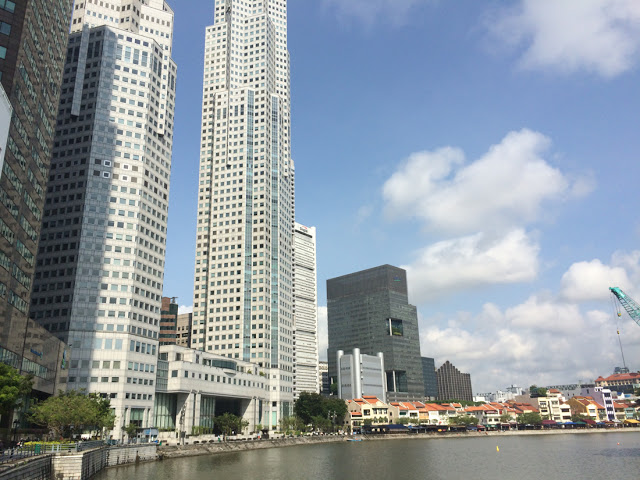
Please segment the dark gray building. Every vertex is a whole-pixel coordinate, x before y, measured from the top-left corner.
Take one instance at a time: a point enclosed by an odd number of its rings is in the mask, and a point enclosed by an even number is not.
[[[436,400],[438,396],[438,386],[435,367],[435,362],[433,358],[421,357],[425,397],[432,400]]]
[[[452,364],[447,360],[441,367],[436,370],[437,383],[438,389],[438,401],[449,401],[453,400],[464,401],[473,401],[473,398],[470,374],[466,373],[462,373]]]
[[[379,352],[383,352],[388,395],[388,401],[418,400],[424,399],[424,387],[420,356],[419,333],[416,307],[408,303],[407,282],[405,270],[388,265],[378,267],[327,280],[328,320],[329,344],[328,348],[329,376],[335,379],[337,375],[336,362],[336,354],[338,350],[350,351],[358,347],[362,354],[375,355]]]
[[[34,374],[34,395],[43,396],[55,393],[61,381],[63,359],[67,355],[64,344],[28,319],[36,257],[39,240],[57,113],[64,57],[68,38],[72,0],[1,0],[0,5],[0,81],[13,108],[0,180],[0,361],[13,366],[23,373]]]

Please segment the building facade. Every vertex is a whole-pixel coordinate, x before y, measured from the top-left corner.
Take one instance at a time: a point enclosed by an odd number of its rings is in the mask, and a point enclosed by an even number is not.
[[[316,227],[307,227],[296,222],[294,233],[294,389],[294,398],[298,397],[299,393],[304,392],[319,393],[318,384],[318,367],[319,357],[318,352],[317,287],[316,242]]]
[[[424,385],[424,394],[427,399],[432,400],[436,400],[438,396],[438,387],[435,366],[435,362],[433,358],[421,357],[423,379]]]
[[[331,392],[331,384],[328,371],[328,362],[324,361],[319,361],[319,392],[323,395],[328,396]]]
[[[382,352],[384,356],[387,391],[387,398],[391,401],[420,400],[424,398],[424,387],[420,351],[417,312],[416,307],[408,303],[407,283],[405,270],[388,265],[378,267],[328,280],[327,287],[328,323],[329,345],[328,350],[329,374],[332,379],[337,378],[336,354],[338,350],[348,351],[359,348],[363,354],[372,355]]]
[[[58,389],[61,376],[62,360],[68,353],[63,344],[28,319],[28,314],[38,245],[55,127],[63,64],[68,35],[72,0],[24,0],[0,2],[0,82],[6,94],[2,99],[2,143],[4,159],[0,176],[0,361],[15,366],[20,372],[34,374],[34,389],[36,394],[53,394]]]
[[[186,347],[190,347],[191,343],[192,316],[191,311],[188,313],[178,314],[177,319],[177,333],[176,344],[182,346]]]
[[[338,393],[339,398],[344,399],[349,399],[360,398],[364,396],[376,396],[386,403],[386,376],[384,364],[384,355],[380,352],[375,356],[361,354],[360,350],[356,348],[350,354],[346,354],[341,350],[338,351],[336,360],[338,368],[338,375],[337,379]]]
[[[178,313],[179,307],[177,303],[174,302],[175,298],[162,297],[161,304],[161,314],[160,325],[159,342],[160,346],[167,345],[173,345],[177,344],[178,326]]]
[[[447,360],[443,365],[436,370],[436,374],[438,387],[438,400],[443,401],[451,400],[466,401],[473,401],[473,397],[471,383],[470,374],[466,373],[462,373],[452,364]]]
[[[294,317],[293,303],[294,164],[291,158],[289,55],[287,45],[287,0],[217,0],[215,4],[215,22],[206,29],[194,289],[194,306],[191,344],[193,348],[257,364],[272,371],[271,412],[265,424],[271,427],[278,425],[280,419],[292,414],[294,365],[293,344]]]
[[[75,4],[64,68],[61,94],[30,316],[72,346],[68,388],[81,389],[110,398],[117,417],[115,438],[120,427],[133,423],[146,427],[152,424],[163,283],[177,68],[172,58],[173,12],[164,0],[89,0]]]

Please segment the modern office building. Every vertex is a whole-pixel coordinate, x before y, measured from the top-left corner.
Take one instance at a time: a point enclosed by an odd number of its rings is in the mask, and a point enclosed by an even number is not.
[[[436,370],[437,383],[438,387],[438,401],[450,401],[454,400],[463,401],[473,401],[473,397],[471,383],[470,374],[466,373],[462,373],[452,364],[447,360],[443,365]]]
[[[323,395],[328,396],[331,392],[330,385],[331,387],[328,371],[328,362],[324,361],[319,361],[319,392]]]
[[[378,351],[383,353],[386,373],[387,397],[388,401],[424,400],[424,387],[420,351],[417,312],[416,307],[408,303],[406,270],[388,265],[378,267],[328,280],[327,285],[329,346],[328,350],[329,374],[332,379],[337,378],[336,354],[338,350],[348,351],[358,348],[366,355],[376,355]]]
[[[182,346],[186,347],[190,347],[191,343],[192,316],[192,312],[188,313],[178,314],[177,319],[177,333],[176,344]]]
[[[380,352],[374,356],[361,354],[360,350],[356,348],[350,354],[346,354],[341,350],[338,351],[336,360],[338,369],[337,385],[339,398],[347,400],[362,398],[365,396],[375,396],[386,403],[386,376],[384,364],[384,355]]]
[[[2,171],[4,164],[4,160],[8,139],[10,126],[13,113],[13,108],[0,81],[0,178],[2,175]]]
[[[424,385],[424,394],[427,400],[436,400],[438,396],[438,387],[435,366],[435,362],[433,358],[421,357],[423,379]]]
[[[191,347],[205,351],[256,364],[272,370],[271,412],[264,424],[271,427],[278,425],[279,419],[291,414],[293,403],[293,332],[294,328],[293,297],[294,168],[290,148],[290,106],[289,53],[287,47],[287,0],[218,0],[215,4],[215,22],[206,28],[194,290],[194,305]]]
[[[75,3],[63,74],[63,79],[31,308],[31,317],[72,346],[68,388],[81,389],[110,398],[117,417],[114,437],[118,438],[120,427],[133,423],[146,427],[152,425],[163,284],[176,84],[176,65],[171,57],[173,34],[173,11],[164,0],[88,0]]]
[[[161,314],[160,325],[159,342],[160,346],[167,345],[173,345],[177,344],[178,313],[179,307],[177,303],[175,303],[175,297],[171,298],[167,297],[162,297],[161,304]]]
[[[294,371],[294,398],[298,397],[301,392],[319,393],[318,384],[318,363],[319,359],[318,350],[317,289],[316,250],[316,227],[307,227],[296,222],[294,233]]]
[[[0,81],[6,95],[1,98],[0,130],[4,159],[0,176],[0,361],[12,365],[20,371],[34,375],[34,389],[36,395],[54,394],[65,372],[61,370],[66,350],[62,343],[28,319],[28,314],[49,169],[49,164],[53,142],[63,65],[69,30],[72,0],[8,0],[0,2]]]

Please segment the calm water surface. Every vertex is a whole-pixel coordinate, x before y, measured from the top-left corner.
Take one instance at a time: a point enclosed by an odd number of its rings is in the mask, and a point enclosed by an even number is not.
[[[172,480],[239,479],[346,479],[350,480],[407,479],[503,479],[516,480],[595,479],[614,478],[618,480],[640,478],[640,433],[626,433],[532,436],[518,436],[396,440],[309,445],[169,460],[107,470],[97,476],[95,480],[158,480],[167,478]]]

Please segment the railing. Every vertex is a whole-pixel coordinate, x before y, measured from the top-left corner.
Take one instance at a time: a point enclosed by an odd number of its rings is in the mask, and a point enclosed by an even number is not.
[[[107,444],[103,441],[83,441],[83,442],[67,444],[33,444],[26,446],[0,449],[0,465],[22,459],[35,456],[65,453],[75,453],[101,447]]]

